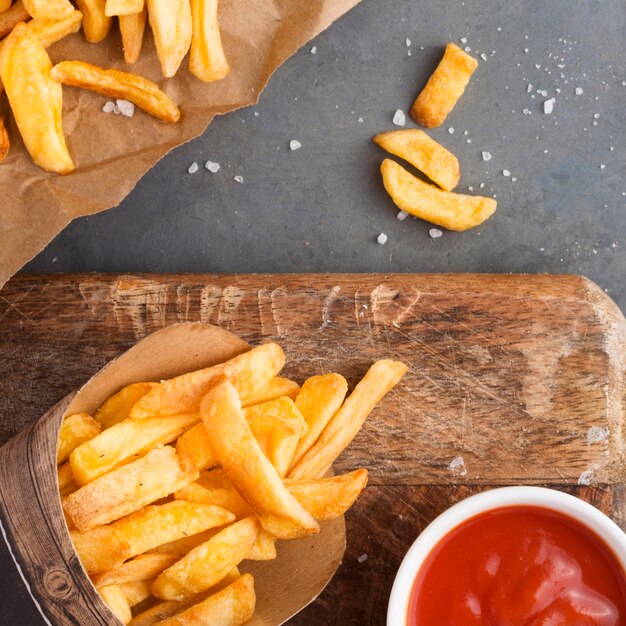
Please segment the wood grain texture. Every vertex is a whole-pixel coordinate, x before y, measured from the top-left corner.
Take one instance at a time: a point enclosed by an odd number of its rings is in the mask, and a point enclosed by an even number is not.
[[[609,298],[587,279],[569,276],[384,275],[167,275],[163,276],[59,275],[17,277],[0,292],[0,441],[6,441],[66,393],[78,387],[109,360],[149,333],[173,322],[193,320],[209,322],[235,332],[250,343],[276,339],[287,352],[286,374],[301,381],[305,376],[330,371],[344,373],[352,386],[376,358],[389,357],[407,361],[411,370],[401,384],[372,415],[362,431],[334,468],[338,473],[365,466],[370,470],[370,485],[347,519],[348,547],[343,566],[317,602],[292,620],[292,624],[382,624],[396,567],[419,530],[453,502],[492,485],[528,483],[553,485],[590,500],[624,527],[623,434],[625,391],[624,345],[626,335],[624,318]],[[369,556],[362,564],[356,559],[365,552]],[[459,456],[464,465],[450,465]],[[581,479],[592,487],[577,486]]]

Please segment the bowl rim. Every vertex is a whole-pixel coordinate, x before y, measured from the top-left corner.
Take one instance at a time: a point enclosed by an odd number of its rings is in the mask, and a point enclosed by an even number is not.
[[[490,489],[464,499],[447,509],[436,518],[420,533],[407,552],[396,574],[389,599],[386,626],[406,626],[411,592],[416,577],[425,559],[444,536],[465,521],[484,512],[512,506],[530,506],[550,509],[572,517],[600,537],[612,551],[622,567],[626,572],[626,534],[607,516],[594,506],[575,496],[550,488],[534,486],[512,486]]]

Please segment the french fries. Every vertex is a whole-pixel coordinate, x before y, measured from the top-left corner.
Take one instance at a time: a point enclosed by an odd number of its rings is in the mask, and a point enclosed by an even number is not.
[[[102,587],[98,590],[101,597],[113,613],[122,623],[127,624],[131,621],[132,617],[131,608],[120,586],[118,585],[109,585],[111,586]]]
[[[190,0],[192,20],[193,25],[189,64],[189,69],[191,73],[204,82],[210,82],[223,79],[231,72],[222,44],[218,20],[218,0]]]
[[[192,595],[206,590],[218,583],[235,567],[243,560],[255,541],[260,529],[258,521],[253,517],[248,517],[225,528],[203,544],[193,549],[179,561],[161,573],[153,583],[152,590],[155,596],[165,600],[183,600]]]
[[[445,191],[450,191],[457,186],[460,176],[460,167],[457,158],[450,152],[419,129],[404,129],[377,134],[372,140],[387,151],[405,160],[418,169]]]
[[[151,596],[151,586],[153,582],[152,580],[137,580],[119,584],[119,586],[128,603],[131,608],[142,602]]]
[[[9,35],[16,25],[21,22],[26,22],[31,18],[28,12],[25,8],[22,0],[17,0],[10,8],[0,14],[0,40]]]
[[[159,383],[153,382],[143,382],[129,385],[125,387],[105,401],[94,413],[94,419],[101,424],[102,428],[106,429],[130,417],[130,413],[132,408],[138,401],[142,397]]]
[[[452,42],[446,46],[444,55],[438,66],[429,79],[426,85],[415,101],[411,109],[411,114],[415,121],[425,127],[430,128],[436,127],[442,124],[464,92],[472,74],[478,65],[477,61]]]
[[[497,207],[496,199],[479,196],[470,196],[441,190],[420,180],[394,161],[385,158],[381,166],[384,186],[394,202],[400,209],[425,220],[453,231],[464,231],[480,225],[494,213]]]
[[[22,0],[25,8],[28,13],[32,18],[36,18],[56,20],[60,20],[71,14],[74,10],[72,4],[67,0]]]
[[[120,567],[130,554],[130,547],[117,530],[108,526],[96,527],[85,533],[80,533],[76,531],[71,531],[70,536],[80,560],[88,574],[94,574]]]
[[[69,462],[66,462],[59,466],[57,470],[58,486],[61,496],[65,496],[79,488],[75,481]]]
[[[106,69],[81,61],[63,61],[52,68],[51,74],[52,78],[63,84],[90,90],[105,96],[129,100],[150,114],[166,122],[177,122],[180,116],[180,110],[162,90],[155,84],[141,76],[113,69]]]
[[[263,528],[276,537],[286,539],[301,537],[319,532],[319,525],[315,521],[288,492],[276,470],[265,456],[247,424],[236,389],[228,380],[222,380],[203,399],[200,410],[202,420],[208,432],[218,457],[229,479],[255,512]]]
[[[7,130],[5,124],[3,116],[0,116],[0,163],[5,159],[9,151],[10,147],[10,142]],[[2,91],[2,87],[0,83],[0,96]]]
[[[394,387],[409,369],[403,363],[386,359],[374,363],[339,410],[330,421],[315,444],[299,461],[289,474],[289,478],[296,480],[305,480],[322,477],[330,467],[334,461],[356,435],[367,417],[388,391]]]
[[[138,59],[141,52],[147,16],[147,11],[145,7],[140,12],[127,15],[120,15],[118,19],[125,61],[130,64],[135,63]]]
[[[244,559],[249,560],[271,560],[275,559],[277,555],[275,538],[264,530],[261,529],[254,543]]]
[[[34,32],[25,24],[17,24],[3,42],[0,51],[0,79],[4,85],[15,120],[26,147],[36,164],[48,171],[66,174],[73,170],[74,166],[67,148],[62,128],[62,87],[50,77],[52,65],[43,45]]]
[[[295,401],[295,399],[300,390],[300,386],[294,381],[287,378],[276,376],[270,380],[268,384],[264,387],[254,391],[247,395],[245,399],[242,399],[242,406],[246,408],[254,405],[259,404],[285,396]]]
[[[108,34],[111,28],[113,22],[112,18],[105,14],[105,0],[76,0],[79,9],[83,14],[83,30],[86,41],[92,43],[97,43],[103,40]]]
[[[151,554],[176,554],[179,558],[184,556],[194,548],[204,543],[214,536],[219,531],[214,528],[188,536],[184,536],[176,540],[158,546],[150,551]]]
[[[154,449],[139,459],[112,471],[89,483],[63,499],[63,507],[79,530],[84,532],[97,526],[114,521],[174,492],[194,480],[198,476],[187,474],[180,469],[175,450],[168,446]]]
[[[116,16],[136,14],[142,12],[145,6],[145,0],[106,0],[105,7],[105,15],[110,16]]]
[[[89,415],[85,413],[79,413],[65,418],[62,423],[59,432],[59,438],[57,452],[57,464],[60,464],[67,460],[73,450],[96,436],[100,433],[100,425]]]
[[[30,29],[34,32],[46,48],[58,41],[71,34],[78,32],[81,28],[83,16],[80,11],[74,10],[61,19],[49,19],[37,18],[30,20],[27,24]]]
[[[192,20],[189,0],[147,0],[149,22],[154,36],[155,46],[162,70],[163,75],[167,78],[174,76],[191,45],[192,33]]]
[[[0,0],[0,14],[5,12],[8,11],[12,4],[12,0]]]
[[[118,567],[92,575],[91,578],[94,586],[99,587],[114,584],[120,584],[137,581],[146,580],[154,578],[164,570],[178,560],[178,554],[144,554],[127,561]]]

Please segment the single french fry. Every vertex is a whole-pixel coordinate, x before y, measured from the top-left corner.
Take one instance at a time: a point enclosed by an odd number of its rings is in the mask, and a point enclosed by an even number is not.
[[[113,524],[130,546],[130,556],[136,556],[163,544],[213,528],[225,525],[235,520],[234,514],[220,507],[202,504],[198,504],[180,500],[176,500],[165,504],[149,506],[137,511]]]
[[[152,595],[151,592],[151,586],[154,580],[139,580],[135,581],[132,581],[119,584],[119,586],[128,603],[131,608],[134,607],[145,600]]]
[[[83,16],[80,11],[74,10],[70,13],[61,19],[49,19],[37,18],[30,20],[27,24],[30,29],[34,31],[42,43],[46,48],[69,35],[78,32],[81,27]]]
[[[214,528],[188,536],[184,536],[178,539],[158,546],[150,551],[150,554],[176,554],[179,558],[185,555],[193,549],[207,541],[220,531],[219,529]]]
[[[144,7],[140,12],[128,15],[119,15],[119,24],[125,61],[130,64],[135,63],[138,59],[141,52],[147,16],[147,9]]]
[[[313,377],[305,381],[295,401],[308,426],[308,432],[304,434],[297,446],[292,463],[292,467],[297,463],[316,441],[332,417],[341,406],[347,393],[348,386],[344,377],[338,374],[332,373]]]
[[[478,65],[477,61],[452,42],[446,46],[444,56],[413,104],[411,114],[417,123],[428,128],[436,127],[442,124],[464,92],[472,74]]]
[[[458,184],[460,176],[460,166],[456,157],[424,132],[418,129],[402,129],[379,134],[374,137],[373,141],[387,151],[405,160],[423,173],[440,187],[447,191],[454,189]]]
[[[161,383],[138,401],[131,411],[131,418],[144,418],[156,415],[166,415],[187,412],[197,411],[204,396],[213,386],[219,377],[224,376],[229,379],[242,399],[242,403],[246,403],[248,397],[255,397],[259,390],[264,389],[282,368],[286,358],[280,346],[274,343],[267,343],[256,347],[226,362],[207,368],[184,374]]]
[[[306,480],[323,477],[334,461],[349,444],[356,435],[367,417],[388,391],[392,389],[404,375],[409,368],[403,363],[386,359],[375,362],[325,428],[315,445],[306,453],[291,471],[288,477],[294,480]]]
[[[140,421],[129,418],[104,430],[100,434],[74,449],[70,456],[70,461],[76,482],[80,485],[84,485],[98,478],[111,470],[121,466],[141,456],[158,445],[172,442],[199,420],[199,415],[195,413],[152,418]]]
[[[368,472],[364,468],[350,473],[333,477],[299,482],[288,480],[285,483],[290,492],[307,511],[317,520],[327,520],[339,517],[349,509],[366,486],[368,478]]]
[[[276,539],[265,530],[261,529],[255,541],[255,542],[246,556],[246,560],[271,560],[275,559],[277,555],[276,546]]]
[[[94,414],[94,419],[100,423],[104,430],[130,417],[131,410],[138,400],[160,383],[153,382],[141,382],[126,386],[109,398],[98,408]]]
[[[263,528],[277,537],[285,539],[301,537],[319,532],[319,525],[297,502],[288,492],[276,470],[265,456],[253,435],[244,415],[236,389],[228,380],[222,380],[202,400],[200,411],[203,421],[224,471],[235,487],[256,513]]]
[[[0,39],[6,37],[19,22],[26,22],[30,19],[30,15],[25,8],[22,0],[18,0],[11,5],[8,9],[0,13]]]
[[[222,590],[210,596],[206,599],[179,614],[160,622],[160,626],[239,626],[251,619],[255,611],[256,599],[254,588],[254,580],[251,574],[245,574]]]
[[[185,473],[180,468],[175,451],[171,446],[165,446],[151,451],[144,457],[110,472],[91,482],[63,499],[63,507],[78,528],[82,533],[99,525],[110,523],[172,493],[197,479],[197,475]]]
[[[248,517],[225,528],[203,544],[193,549],[179,561],[161,573],[154,582],[152,589],[154,595],[165,600],[183,600],[191,595],[202,592],[218,583],[235,567],[243,560],[254,543],[260,529],[258,521],[253,517]]]
[[[63,497],[76,490],[79,486],[75,482],[71,467],[69,462],[65,462],[57,468],[58,485],[60,494]]]
[[[100,433],[100,426],[88,413],[79,413],[65,417],[61,424],[59,432],[57,455],[57,464],[60,464],[67,460],[71,452],[82,444],[92,439]]]
[[[22,0],[25,8],[29,15],[33,18],[37,18],[57,20],[63,19],[73,12],[74,8],[68,0]]]
[[[72,521],[68,514],[64,511],[63,510],[64,519],[67,527],[69,531],[76,530],[75,526]]]
[[[154,83],[138,75],[111,69],[106,69],[81,61],[62,61],[52,68],[51,77],[63,84],[90,90],[109,97],[129,100],[137,106],[157,118],[167,122],[176,122],[180,117],[180,110],[164,92]]]
[[[207,432],[202,421],[191,428],[178,438],[176,445],[176,450],[180,460],[181,467],[186,471],[198,471],[208,469],[218,464],[218,459]]]
[[[0,79],[3,84],[17,125],[25,145],[33,160],[37,165],[48,171],[65,174],[69,173],[74,167],[67,148],[62,128],[62,88],[50,76],[52,65],[43,45],[34,32],[30,30],[26,24],[21,23],[16,25],[0,46]]]
[[[222,44],[218,18],[218,0],[190,0],[193,27],[189,63],[189,71],[202,81],[209,82],[220,80],[226,77],[231,71]]]
[[[147,0],[149,22],[154,36],[155,45],[163,75],[168,78],[175,75],[183,59],[190,47],[192,36],[192,20],[189,0]]]
[[[80,533],[76,531],[71,531],[70,536],[82,564],[89,575],[120,567],[130,554],[130,547],[117,530],[107,526],[98,526],[84,533]]]
[[[160,554],[144,554],[136,557],[124,563],[118,567],[94,574],[91,577],[94,586],[99,587],[114,584],[120,584],[137,581],[146,580],[154,578],[165,569],[175,563],[180,557],[176,554]]]
[[[113,19],[105,14],[105,0],[76,0],[79,9],[83,14],[83,30],[86,41],[92,43],[97,43],[106,38],[111,28]]]
[[[116,16],[136,14],[142,12],[145,6],[145,0],[106,0],[105,9],[105,15],[110,16]]]
[[[487,197],[465,195],[441,190],[420,180],[394,161],[385,158],[381,166],[384,186],[394,202],[400,209],[424,220],[454,231],[464,231],[480,225],[494,213],[497,207],[497,203],[495,199]]]
[[[0,14],[1,14],[9,10],[12,4],[12,0],[0,0]]]
[[[131,621],[132,617],[131,608],[120,586],[116,585],[109,585],[111,586],[102,587],[98,590],[102,599],[108,606],[113,613],[122,623],[127,624]]]
[[[295,399],[300,390],[300,386],[295,381],[279,376],[274,376],[265,387],[255,390],[244,398],[241,405],[245,408],[259,404],[285,396],[295,401]]]
[[[7,130],[4,121],[4,117],[0,115],[0,163],[2,163],[6,157],[9,151],[10,147],[10,142]],[[0,82],[0,95],[1,95],[3,88]]]

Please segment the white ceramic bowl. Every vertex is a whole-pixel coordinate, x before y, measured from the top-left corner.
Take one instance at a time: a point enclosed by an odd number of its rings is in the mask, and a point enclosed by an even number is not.
[[[516,486],[489,490],[463,500],[441,514],[423,531],[412,545],[402,562],[395,579],[389,601],[387,617],[387,626],[406,626],[411,592],[416,577],[424,561],[431,551],[448,533],[468,519],[487,511],[512,506],[533,506],[554,510],[574,518],[600,536],[611,549],[622,566],[626,571],[626,534],[609,518],[593,506],[573,496],[547,488],[524,486]]]

